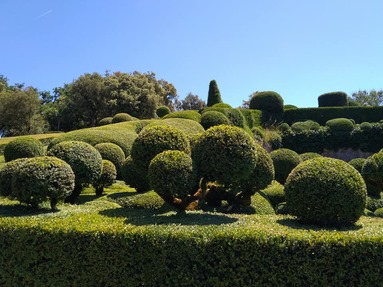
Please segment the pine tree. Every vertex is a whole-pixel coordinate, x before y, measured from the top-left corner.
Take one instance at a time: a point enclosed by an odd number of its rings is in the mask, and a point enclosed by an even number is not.
[[[221,95],[217,84],[215,80],[211,80],[209,86],[208,96],[207,105],[208,107],[213,106],[213,105],[218,103],[222,103]]]

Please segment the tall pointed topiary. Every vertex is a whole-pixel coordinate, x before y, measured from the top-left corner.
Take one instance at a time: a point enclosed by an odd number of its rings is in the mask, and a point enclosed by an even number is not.
[[[218,103],[222,103],[221,95],[217,84],[215,80],[211,80],[209,86],[208,96],[207,105],[208,107],[213,106],[213,105]]]

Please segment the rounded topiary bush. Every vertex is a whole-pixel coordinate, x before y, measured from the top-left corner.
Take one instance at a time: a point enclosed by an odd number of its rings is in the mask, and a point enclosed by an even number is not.
[[[179,150],[190,154],[190,145],[188,140],[185,134],[178,129],[170,126],[162,125],[155,125],[144,128],[133,143],[131,153],[132,158],[135,163],[140,166],[147,170],[150,162],[155,156],[163,151],[168,150]]]
[[[379,151],[379,152],[372,155],[366,159],[362,167],[361,173],[367,185],[368,191],[369,196],[379,196],[381,191],[383,190],[383,150]]]
[[[113,116],[112,121],[112,123],[116,123],[130,121],[137,120],[135,119],[137,118],[133,117],[127,113],[117,113],[117,114]]]
[[[359,126],[361,130],[366,131],[371,131],[373,126],[371,123],[367,122],[362,122]]]
[[[348,163],[355,168],[358,172],[362,173],[362,169],[364,164],[366,160],[365,158],[355,158],[351,160]]]
[[[156,115],[161,118],[170,113],[170,111],[169,107],[165,106],[161,106],[157,108],[156,111]]]
[[[283,112],[284,105],[283,98],[277,93],[273,91],[263,91],[261,92],[257,92],[250,100],[250,109],[256,109],[264,111],[271,113],[279,113]]]
[[[319,154],[314,152],[308,152],[300,154],[301,160],[304,161],[318,157],[322,157],[323,156]]]
[[[379,198],[367,197],[367,201],[366,208],[372,212],[380,208],[383,208],[383,199],[381,198]]]
[[[29,159],[20,166],[13,175],[12,180],[12,193],[9,195],[23,203],[29,204],[35,207],[44,202],[49,201],[52,209],[55,209],[58,202],[68,196],[73,191],[75,183],[75,176],[70,166],[64,161],[55,157],[43,156]]]
[[[98,180],[101,175],[102,169],[102,157],[96,148],[87,143],[79,141],[64,141],[55,145],[48,151],[48,155],[57,157],[68,163],[71,167],[75,175],[75,188],[71,195],[66,198],[66,202],[74,203],[81,192],[83,184],[92,184]]]
[[[354,128],[354,124],[350,119],[344,118],[337,118],[329,120],[328,120],[325,125],[329,127],[331,132],[332,132],[337,135],[340,135],[347,134],[351,133]]]
[[[202,134],[194,144],[192,154],[199,176],[203,178],[207,181],[217,181],[223,184],[239,183],[247,178],[254,170],[257,159],[257,149],[254,140],[242,128],[225,125],[219,125],[209,129]]]
[[[147,169],[144,168],[138,165],[136,165],[131,156],[128,156],[125,160],[122,166],[121,173],[122,178],[125,183],[131,187],[136,189],[137,192],[142,192],[150,190],[149,179],[148,181],[147,173]]]
[[[212,111],[207,111],[202,114],[201,119],[201,124],[204,128],[206,130],[210,128],[211,127],[223,124],[229,125],[230,123],[229,119],[222,113],[221,112],[210,110]]]
[[[125,156],[124,152],[121,147],[116,144],[112,143],[99,143],[94,146],[99,152],[101,155],[102,159],[108,160],[112,162],[115,166],[117,171],[117,174],[120,178],[122,165],[125,160]]]
[[[271,152],[270,155],[273,161],[275,172],[275,178],[279,183],[284,184],[286,180],[286,179],[292,170],[302,161],[300,156],[299,155],[299,154],[292,150],[284,148],[280,148],[282,149],[278,149]]]
[[[331,93],[326,93],[319,96],[318,99],[318,106],[321,107],[327,107],[342,106],[346,106],[348,105],[348,101],[347,94],[343,92],[329,92]]]
[[[12,178],[14,173],[23,165],[27,162],[28,158],[20,158],[7,162],[1,170],[0,168],[0,195],[3,196],[9,196],[12,192]]]
[[[274,182],[269,186],[261,191],[262,195],[263,193],[269,201],[273,208],[276,209],[277,205],[281,203],[286,201],[285,196],[284,190],[284,186],[276,181],[272,181]]]
[[[154,157],[149,165],[148,174],[150,185],[167,203],[172,203],[174,198],[183,198],[190,195],[197,183],[196,176],[193,168],[193,164],[190,155],[178,150],[171,150],[162,152]]]
[[[290,130],[290,128],[289,124],[285,123],[281,123],[281,124],[277,126],[279,127],[277,127],[280,132],[286,132]]]
[[[30,137],[21,137],[13,140],[6,145],[4,151],[4,158],[6,162],[12,161],[12,160],[20,158],[29,158],[34,157],[41,156],[45,153],[43,144],[38,140],[34,138]]]
[[[179,118],[189,119],[197,122],[200,123],[201,119],[201,115],[198,111],[192,110],[186,110],[182,111],[178,111],[174,112],[168,114],[163,117],[164,119]]]
[[[99,126],[107,125],[112,123],[113,117],[104,117],[106,118],[102,118],[98,123],[98,127]]]
[[[324,157],[320,158],[315,158],[304,162],[297,166],[290,174],[286,181],[284,190],[287,203],[291,214],[306,222],[324,225],[341,225],[350,224],[356,222],[364,212],[366,205],[367,192],[365,183],[361,175],[349,164],[341,160]]]
[[[104,191],[104,187],[106,187],[110,186],[116,181],[117,175],[117,170],[115,166],[111,161],[103,159],[102,162],[103,166],[102,167],[102,171],[101,176],[92,184],[95,188],[96,195],[102,195]]]

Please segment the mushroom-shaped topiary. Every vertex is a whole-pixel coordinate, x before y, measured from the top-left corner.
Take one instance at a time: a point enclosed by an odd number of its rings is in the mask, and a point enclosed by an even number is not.
[[[342,106],[346,106],[348,105],[348,101],[347,94],[343,92],[330,92],[320,95],[318,98],[318,106],[321,107],[327,107]]]
[[[100,143],[95,145],[94,147],[98,150],[101,155],[102,159],[108,160],[112,162],[114,164],[117,171],[117,177],[121,179],[121,171],[122,165],[125,160],[125,156],[124,152],[121,147],[116,144],[112,143],[108,142],[110,143]]]
[[[168,106],[162,106],[158,107],[156,111],[156,115],[161,118],[170,113],[170,110]]]
[[[206,130],[210,128],[211,127],[223,124],[229,125],[230,123],[229,119],[222,113],[221,112],[210,110],[212,111],[207,111],[202,114],[201,119],[201,124],[204,128]]]
[[[197,179],[194,171],[191,156],[181,151],[173,150],[169,150],[160,153],[153,158],[149,166],[148,175],[150,181],[150,185],[164,200],[166,202],[182,210],[188,207],[188,197],[190,198],[193,189],[197,184]]]
[[[48,151],[48,155],[57,157],[68,163],[71,167],[75,175],[75,188],[71,195],[64,200],[69,203],[74,203],[77,198],[80,194],[82,190],[83,184],[92,184],[101,177],[102,167],[102,158],[99,152],[91,145],[87,143],[79,141],[64,141],[55,145]]]
[[[12,178],[14,173],[23,165],[27,162],[28,158],[19,158],[6,163],[2,169],[0,169],[0,195],[3,196],[9,196],[12,192]]]
[[[363,165],[361,173],[367,185],[368,193],[371,196],[379,196],[383,189],[383,150],[376,153],[367,158]]]
[[[289,149],[283,148],[279,149],[278,149],[271,152],[270,155],[273,161],[275,172],[275,178],[279,183],[284,184],[290,172],[302,161],[300,156],[294,151]]]
[[[258,92],[254,94],[250,100],[250,109],[256,109],[268,112],[269,113],[279,113],[283,112],[284,106],[284,102],[282,97],[277,93],[273,91],[261,91],[263,92]]]
[[[4,151],[4,156],[5,162],[8,162],[18,158],[27,158],[41,156],[45,153],[43,144],[38,140],[34,138],[30,137],[20,137],[13,140],[6,145]]]
[[[365,183],[361,175],[349,164],[341,160],[324,157],[320,157],[305,161],[299,165],[292,171],[287,179],[284,190],[289,212],[305,222],[313,223],[323,225],[345,225],[354,223],[363,215],[366,204],[367,192]]]
[[[95,191],[96,195],[100,196],[104,193],[104,188],[110,186],[115,182],[117,175],[117,171],[115,166],[111,161],[103,159],[102,162],[103,166],[102,168],[102,172],[100,178],[92,185],[95,187]]]
[[[44,202],[50,201],[52,210],[55,210],[58,202],[66,197],[73,191],[75,182],[75,176],[70,166],[64,161],[55,157],[43,156],[29,159],[20,166],[12,176],[12,192],[10,196],[17,199],[23,203],[29,204],[35,207]]]

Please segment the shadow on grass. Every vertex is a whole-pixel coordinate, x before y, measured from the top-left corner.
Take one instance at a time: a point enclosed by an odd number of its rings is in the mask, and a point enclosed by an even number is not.
[[[112,217],[122,217],[126,218],[126,223],[138,226],[149,225],[169,225],[173,224],[186,225],[215,225],[230,224],[236,222],[237,218],[232,218],[228,216],[220,214],[198,213],[191,212],[181,213],[177,213],[174,211],[169,211],[168,205],[163,207],[163,208],[155,210],[147,209],[137,209],[123,208],[111,209],[100,211],[101,215]]]
[[[17,205],[0,205],[0,217],[18,217],[29,216],[33,216],[50,213],[58,212],[60,210],[52,210],[49,208],[41,208],[37,209],[33,207],[25,205],[19,204]]]
[[[285,218],[287,219],[281,219],[277,220],[277,223],[288,227],[294,229],[308,230],[325,231],[353,231],[358,230],[362,228],[362,225],[354,224],[345,225],[339,226],[335,226],[325,225],[325,226],[306,223],[297,219],[289,219]]]

